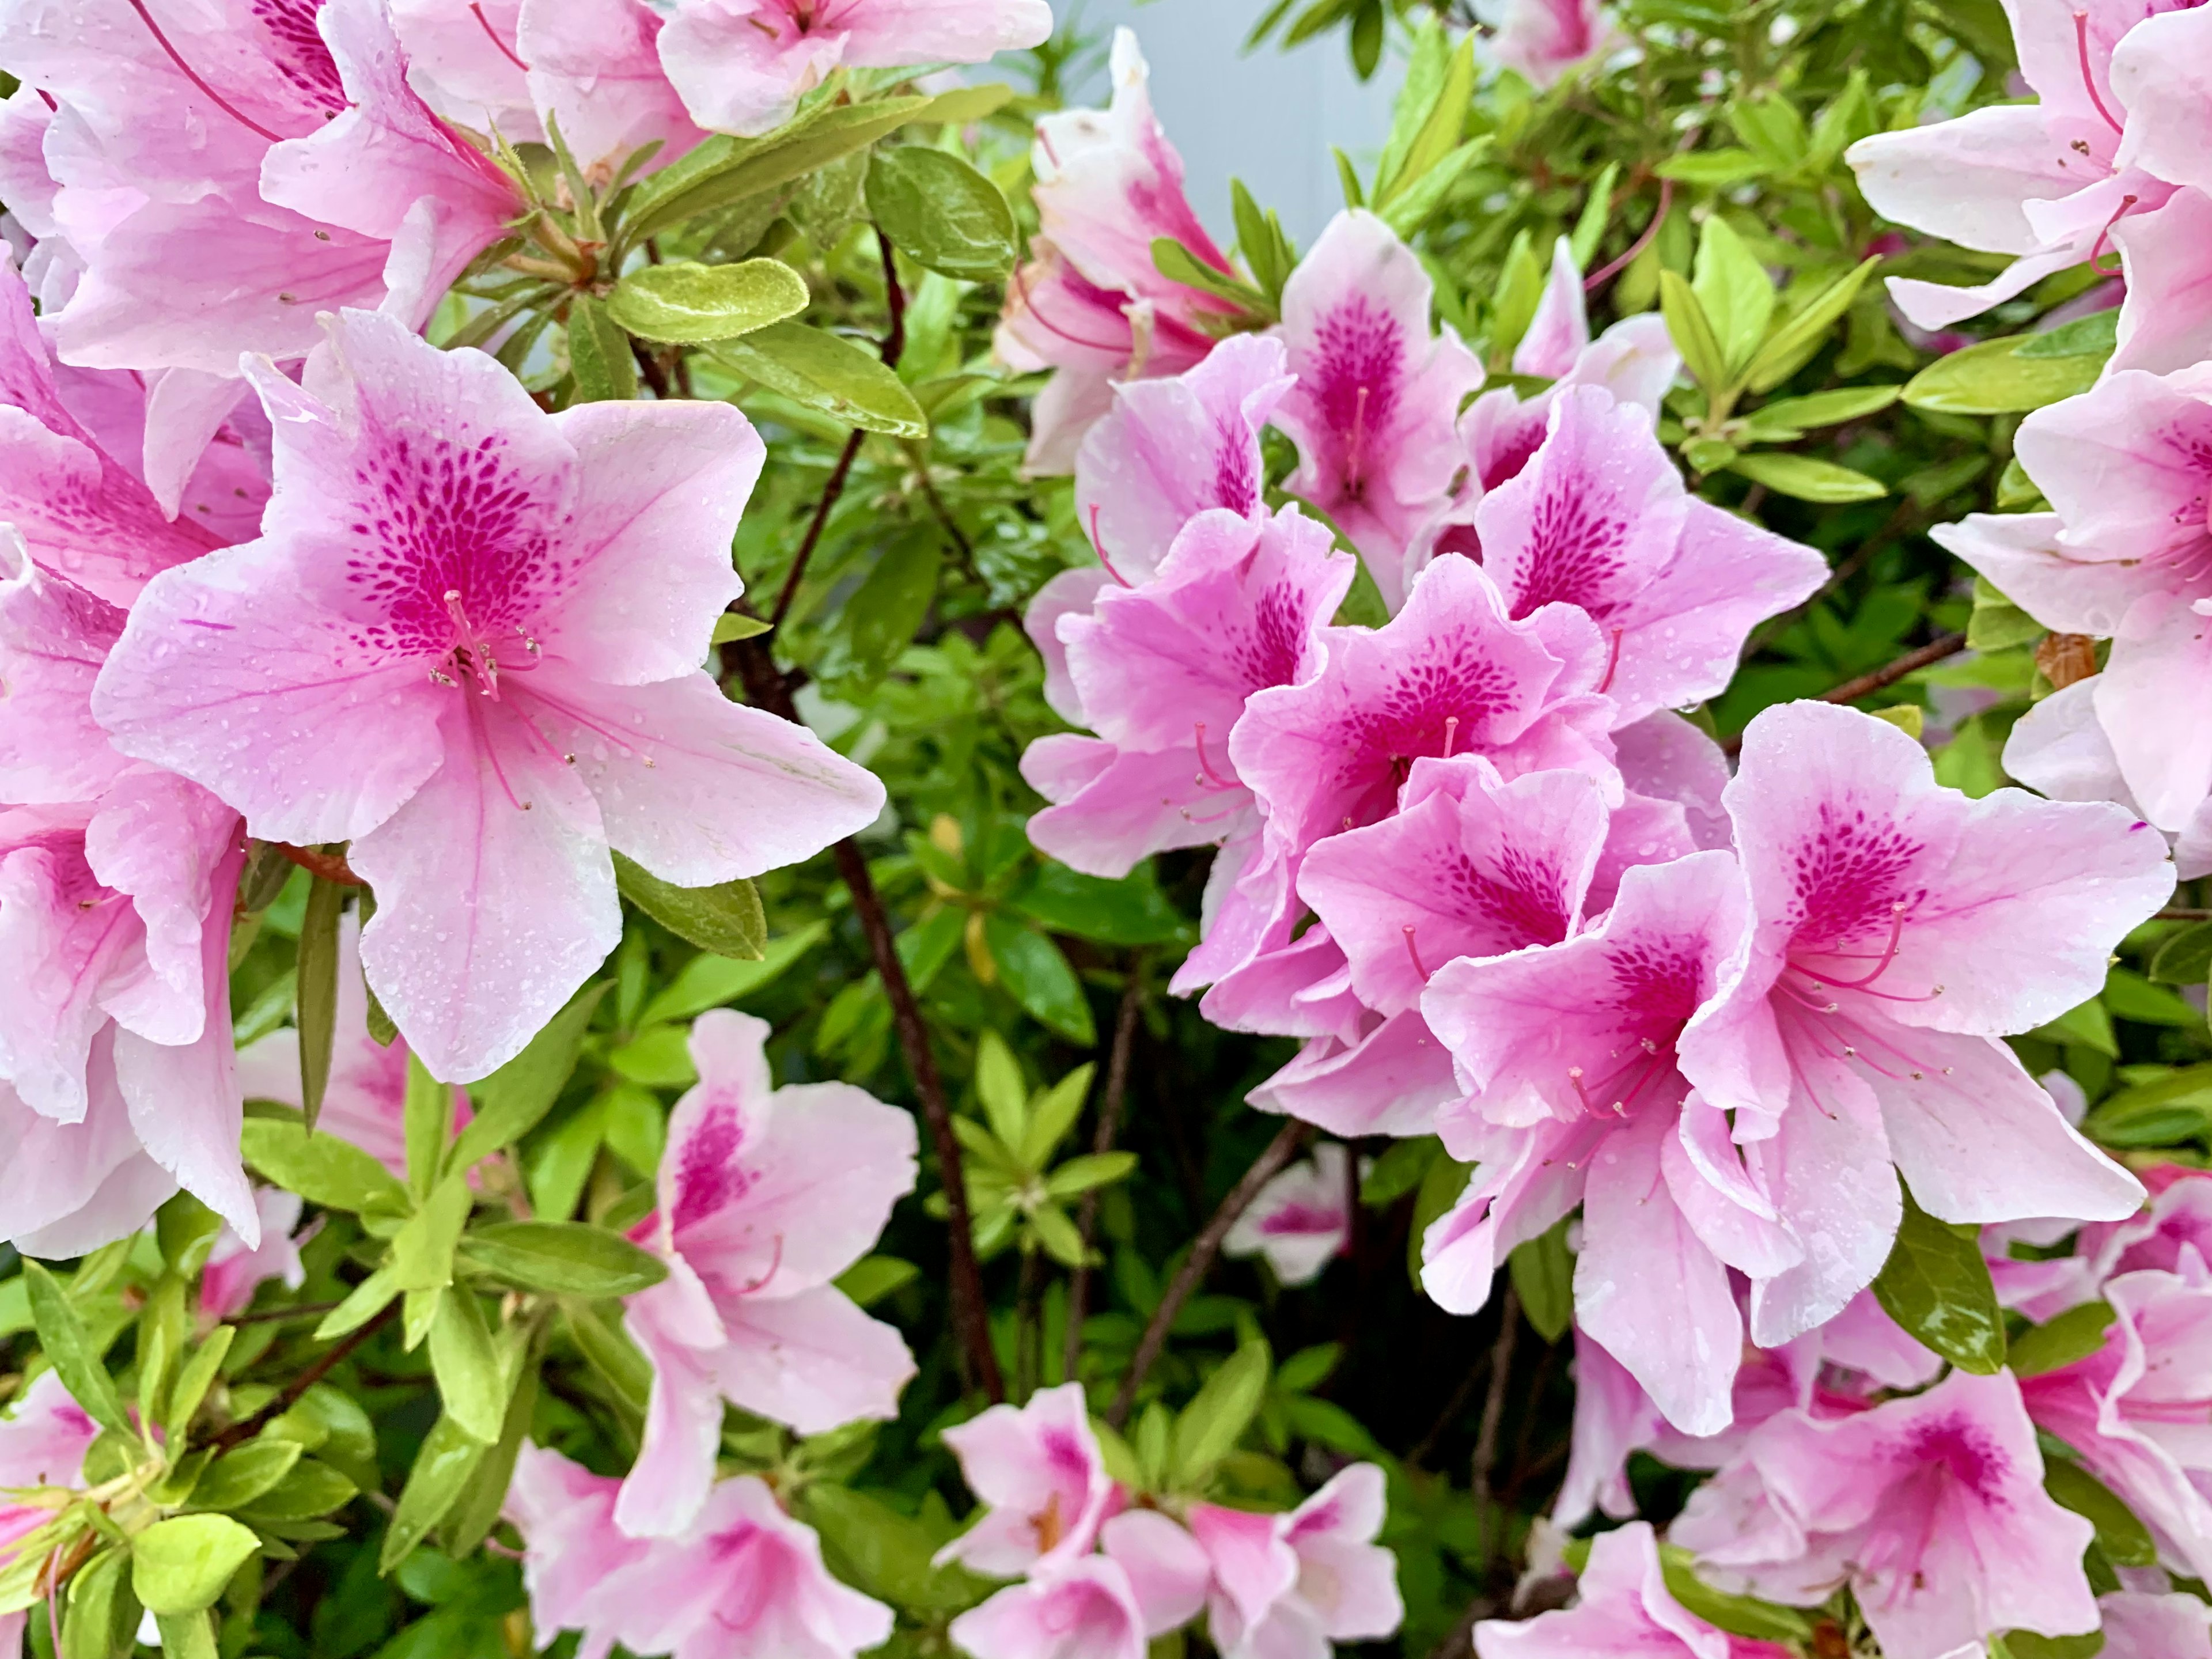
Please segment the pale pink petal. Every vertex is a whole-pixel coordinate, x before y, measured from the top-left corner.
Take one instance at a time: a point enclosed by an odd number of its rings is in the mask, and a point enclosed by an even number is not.
[[[1535,313],[1511,359],[1515,374],[1558,380],[1571,373],[1591,342],[1582,275],[1575,260],[1571,239],[1562,236],[1555,241],[1548,277]]]
[[[2032,106],[2002,106],[1977,110],[1958,119],[1863,138],[1851,147],[1847,157],[1868,201],[1881,216],[1984,252],[2031,255],[2043,245],[2021,210],[2024,202],[2063,198],[2106,176],[2097,161],[2070,150],[2050,132],[2044,112]]]
[[[528,88],[538,108],[558,123],[562,137],[586,167],[620,165],[649,143],[660,144],[643,171],[667,165],[696,148],[708,135],[694,124],[662,67],[657,44],[665,22],[658,13],[629,0],[525,0],[514,32],[518,54],[531,64]]]
[[[1126,1571],[1148,1636],[1161,1636],[1191,1621],[1205,1606],[1212,1576],[1212,1565],[1201,1548],[1186,1530],[1157,1510],[1133,1510],[1108,1520],[1100,1535],[1103,1552]]]
[[[2170,831],[2185,826],[2212,791],[2212,729],[2195,721],[2175,721],[2171,714],[2212,690],[2212,620],[2183,600],[2152,596],[2139,600],[2124,617],[2094,694],[2094,708],[2132,795],[2152,823]]]
[[[100,884],[129,896],[143,927],[143,963],[134,961],[102,988],[102,1004],[125,1027],[156,1043],[188,1043],[200,1036],[207,1008],[226,978],[229,896],[222,881],[224,868],[243,848],[237,814],[211,795],[173,775],[137,767],[106,791],[86,827],[86,861]],[[222,935],[210,980],[206,937],[211,931]]]
[[[2103,1659],[2212,1659],[2212,1628],[2205,1602],[2185,1593],[2155,1594],[2124,1592],[2106,1595],[2099,1601],[2105,1640]]]
[[[1286,1114],[1337,1134],[1413,1136],[1431,1133],[1437,1110],[1462,1096],[1448,1050],[1431,1032],[1418,1010],[1410,1009],[1375,1023],[1372,1029],[1348,1040],[1334,1035],[1311,1038],[1292,1060],[1254,1089],[1246,1098],[1261,1110]]]
[[[665,1309],[681,1305],[664,1285],[631,1298],[624,1326],[653,1366],[653,1380],[641,1449],[624,1481],[613,1514],[623,1532],[635,1538],[682,1534],[696,1518],[711,1488],[724,1413],[722,1395],[714,1370],[716,1352],[695,1346],[661,1316]]]
[[[2111,86],[2127,112],[2127,130],[2118,156],[2118,165],[2138,167],[2172,183],[2212,190],[2212,15],[2188,9],[2146,18],[2131,29],[2113,51],[2110,69]]]
[[[0,1083],[0,1124],[11,1153],[0,1165],[0,1232],[26,1255],[55,1261],[76,1257],[140,1231],[177,1188],[173,1178],[145,1154],[131,1129],[128,1110],[116,1085],[109,1046],[103,1042],[92,1055],[91,1098],[83,1121],[65,1125],[33,1110],[5,1083]]]
[[[0,678],[7,694],[0,707],[0,792],[11,802],[45,805],[94,799],[127,764],[92,718],[89,705],[94,681],[126,620],[123,611],[31,562],[14,527],[0,525]]]
[[[2083,557],[2061,544],[2063,520],[2055,513],[1995,515],[1972,514],[1959,523],[1935,527],[1931,538],[1978,573],[2039,623],[2056,631],[2104,635],[2114,634],[2130,605],[2143,595],[2176,592],[2176,573],[2164,562]]]
[[[1066,651],[1057,632],[1061,617],[1089,616],[1100,593],[1115,580],[1103,568],[1078,568],[1060,572],[1048,580],[1032,598],[1024,617],[1024,626],[1045,665],[1044,697],[1053,711],[1072,725],[1085,725],[1090,722],[1069,672]]]
[[[2112,242],[2121,251],[2129,291],[2119,324],[2118,347],[2108,367],[2114,371],[2134,368],[2165,374],[2186,368],[2212,356],[2212,195],[2201,189],[2185,189],[2156,210],[2125,216],[2111,228]]]
[[[1627,1370],[1578,1328],[1574,1331],[1575,1401],[1568,1465],[1550,1518],[1560,1528],[1577,1528],[1598,1512],[1617,1521],[1635,1516],[1637,1504],[1626,1473],[1631,1453],[1649,1447],[1660,1433],[1662,1420],[1656,1407]]]
[[[1195,1503],[1186,1509],[1186,1524],[1211,1563],[1217,1587],[1244,1627],[1257,1623],[1297,1583],[1298,1564],[1295,1551],[1282,1536],[1276,1516]]]
[[[691,0],[676,11],[660,33],[659,46],[662,64],[692,119],[706,129],[749,136],[767,132],[789,118],[799,99],[838,65],[847,43],[843,32],[833,30],[817,34],[794,27],[782,8],[750,0]]]
[[[1054,27],[1047,0],[866,0],[848,13],[850,62],[866,66],[903,66],[933,62],[981,63],[999,52],[1024,50],[1044,43]]]
[[[915,1363],[896,1328],[871,1317],[834,1287],[823,1286],[781,1299],[746,1298],[726,1314],[730,1344],[714,1359],[715,1373],[726,1396],[740,1407],[787,1424],[803,1434],[818,1433],[862,1419],[888,1420],[896,1416],[898,1393],[916,1371]]]
[[[1210,781],[1200,768],[1196,744],[1157,751],[1122,750],[1100,739],[1057,733],[1030,744],[1021,762],[1024,780],[1054,804],[1029,819],[1030,838],[1040,851],[1085,873],[1117,880],[1156,852],[1218,843],[1244,826],[1251,809],[1249,792]]]
[[[975,1659],[1143,1659],[1146,1650],[1146,1621],[1127,1573],[1116,1562],[1101,1555],[1078,1560],[1060,1575],[1007,1588],[951,1622],[948,1632],[957,1648]]]

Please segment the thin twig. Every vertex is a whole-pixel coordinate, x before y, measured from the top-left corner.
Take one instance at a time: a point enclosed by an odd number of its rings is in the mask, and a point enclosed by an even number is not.
[[[890,238],[878,228],[878,236],[885,282],[886,301],[891,327],[882,345],[881,353],[885,367],[896,368],[902,357],[907,341],[906,326],[906,297],[896,265],[895,247]]]
[[[633,338],[630,343],[633,356],[647,384],[659,399],[666,400],[671,397],[672,388],[667,372],[656,356],[641,342]]]
[[[1509,1282],[1501,1297],[1499,1333],[1491,1356],[1488,1386],[1471,1463],[1471,1490],[1479,1527],[1480,1566],[1486,1577],[1492,1559],[1492,1480],[1521,1315],[1517,1295]]]
[[[343,1304],[334,1301],[238,1314],[229,1316],[220,1322],[238,1326],[280,1322],[297,1318],[325,1316]]]
[[[270,843],[280,855],[295,866],[326,882],[340,886],[362,888],[368,884],[353,872],[343,856],[288,844]]]
[[[1660,197],[1650,222],[1641,234],[1623,253],[1584,280],[1583,287],[1586,293],[1593,291],[1634,261],[1660,234],[1672,206],[1674,182],[1671,179],[1661,179]]]
[[[1132,964],[1117,1017],[1109,1060],[1107,1079],[1091,1147],[1095,1156],[1113,1152],[1125,1108],[1131,1055],[1145,994],[1141,961]],[[1103,1191],[1095,1187],[1084,1194],[1079,1207],[1078,1229],[1083,1249],[1070,1287],[1064,1346],[1063,1380],[1078,1381],[1091,1272],[1089,1262]]]
[[[256,1413],[223,1430],[209,1444],[219,1455],[255,1437],[269,1424],[285,1413],[319,1382],[398,1315],[401,1304],[396,1300],[362,1326],[343,1339],[288,1384],[275,1398]]]
[[[1117,1431],[1127,1422],[1140,1386],[1164,1346],[1169,1330],[1188,1298],[1210,1269],[1231,1230],[1267,1183],[1306,1146],[1316,1133],[1312,1126],[1292,1119],[1286,1123],[1222,1203],[1192,1246],[1188,1256],[1144,1330],[1131,1364],[1106,1419]]]
[[[2212,909],[2183,907],[2170,907],[2159,911],[2154,920],[2198,921],[2212,921]]]
[[[772,626],[781,626],[792,606],[811,557],[821,541],[834,508],[841,499],[867,434],[857,427],[852,431],[829,478],[815,513],[769,617]]]
[[[1948,633],[1886,665],[1825,692],[1816,701],[1840,704],[1848,703],[1886,688],[1923,668],[1963,652],[1966,647],[1966,636],[1962,633]],[[1740,733],[1723,741],[1723,751],[1733,756],[1741,750],[1742,738]]]

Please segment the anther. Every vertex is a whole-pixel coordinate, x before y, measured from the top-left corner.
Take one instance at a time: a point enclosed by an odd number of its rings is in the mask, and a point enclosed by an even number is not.
[[[1401,929],[1407,952],[1416,975],[1425,984],[1430,977],[1419,952],[1416,939],[1416,927],[1411,924],[1406,924]]]

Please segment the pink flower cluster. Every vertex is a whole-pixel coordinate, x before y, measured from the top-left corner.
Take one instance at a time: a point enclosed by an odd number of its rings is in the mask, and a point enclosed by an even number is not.
[[[1294,1510],[1268,1515],[1195,1501],[1139,1504],[1108,1474],[1079,1383],[1040,1391],[1024,1407],[997,1407],[944,1435],[982,1505],[974,1523],[939,1555],[988,1577],[1022,1579],[954,1621],[949,1633],[973,1659],[1143,1659],[1148,1642],[1206,1616],[1208,1638],[1224,1659],[1327,1654],[1330,1642],[1379,1638],[1395,1632],[1402,1615],[1391,1553],[1372,1542],[1384,1519],[1383,1472],[1371,1463],[1347,1467]]]
[[[2212,356],[2212,14],[2190,0],[2172,5],[2132,0],[2071,0],[2071,3],[2008,5],[2021,73],[2036,101],[1990,106],[1954,120],[1863,139],[1848,154],[1869,203],[1889,219],[1984,252],[2019,256],[1994,282],[1962,289],[1907,278],[1892,280],[1891,293],[1910,319],[1936,330],[1982,313],[2053,274],[2118,252],[2127,289],[2115,367],[2170,372]]]

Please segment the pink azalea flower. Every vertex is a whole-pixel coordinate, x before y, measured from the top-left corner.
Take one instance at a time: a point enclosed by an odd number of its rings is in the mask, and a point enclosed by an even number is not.
[[[2122,0],[2100,0],[2079,7],[2031,8],[2012,13],[2021,72],[2039,102],[1984,107],[1953,121],[1862,139],[1847,155],[1869,203],[1884,216],[1981,251],[2021,256],[1992,283],[1965,289],[1892,278],[1890,293],[1908,318],[1919,327],[1941,330],[2018,295],[2044,277],[2119,247],[2129,283],[2114,368],[2175,369],[2202,358],[2212,343],[2212,262],[2205,259],[2201,229],[2212,215],[2201,157],[2190,155],[2190,100],[2201,95],[2201,63],[2212,47],[2212,26],[2201,15],[2146,16],[2146,7]]]
[[[1291,1287],[1312,1282],[1342,1250],[1349,1237],[1353,1188],[1349,1152],[1342,1144],[1331,1141],[1316,1146],[1312,1158],[1295,1164],[1269,1181],[1233,1224],[1224,1243],[1224,1253],[1233,1257],[1264,1256],[1279,1283]]]
[[[120,749],[191,776],[242,811],[256,836],[301,845],[351,841],[350,861],[380,900],[361,945],[372,988],[433,1073],[455,1082],[480,1079],[520,1049],[611,951],[621,931],[610,843],[665,879],[696,888],[753,874],[806,856],[873,819],[882,786],[799,726],[726,701],[701,668],[713,622],[739,591],[728,544],[762,461],[761,441],[733,409],[714,404],[592,404],[550,416],[488,356],[436,350],[385,318],[346,313],[298,387],[265,363],[252,372],[276,427],[278,479],[262,538],[163,574],[141,597],[95,693],[94,708]],[[349,732],[343,749],[325,741],[335,720]]]
[[[1041,232],[1010,284],[995,348],[1000,359],[1020,372],[1054,371],[1052,381],[1035,402],[1027,466],[1035,474],[1073,471],[1085,433],[1111,410],[1115,382],[1179,374],[1203,361],[1215,342],[1205,325],[1234,314],[1227,303],[1162,276],[1152,254],[1154,240],[1170,236],[1226,276],[1235,269],[1206,230],[1183,194],[1183,165],[1153,114],[1146,64],[1133,32],[1121,28],[1111,49],[1111,109],[1061,111],[1039,118],[1032,164]]]
[[[1302,463],[1285,487],[1321,510],[1354,544],[1392,609],[1404,599],[1403,556],[1408,542],[1445,501],[1462,459],[1455,433],[1462,400],[1482,383],[1481,366],[1453,331],[1431,332],[1432,282],[1415,255],[1378,217],[1351,210],[1334,219],[1285,285],[1281,332],[1297,383],[1275,412],[1275,423],[1297,444]]]
[[[2212,1568],[2212,1502],[2203,1488],[2212,1482],[2212,1444],[2203,1427],[2212,1407],[2205,1380],[2212,1357],[2212,1276],[2192,1246],[2183,1246],[2185,1259],[2179,1273],[2150,1269],[2124,1273],[2102,1286],[2102,1296],[2117,1314],[2099,1351],[2063,1368],[2022,1380],[2021,1389],[2031,1419],[2075,1449],[2084,1465],[2121,1495],[2153,1530],[2166,1558],[2197,1577]]]
[[[678,0],[660,41],[661,62],[695,120],[706,128],[748,136],[767,132],[789,118],[799,98],[841,65],[860,69],[983,62],[999,52],[1034,48],[1049,39],[1054,23],[1046,0]]]
[[[1570,70],[1607,46],[1610,34],[1596,0],[1492,0],[1479,9],[1482,21],[1492,27],[1489,51],[1497,62],[1516,70],[1537,88],[1549,88]]]
[[[988,1509],[969,1529],[939,1552],[939,1561],[957,1560],[988,1577],[1045,1576],[1093,1550],[1102,1523],[1118,1502],[1119,1488],[1105,1471],[1080,1383],[1040,1390],[1022,1407],[994,1406],[969,1422],[945,1431],[943,1437],[959,1460],[965,1482]]]
[[[0,1565],[15,1556],[21,1540],[54,1519],[54,1509],[11,1499],[44,1489],[79,1489],[83,1486],[82,1459],[102,1431],[77,1404],[55,1371],[49,1370],[35,1379],[13,1405],[11,1414],[0,1423]]]
[[[1692,1014],[1712,994],[1745,931],[1746,903],[1734,858],[1713,851],[1626,872],[1615,905],[1599,926],[1564,943],[1483,960],[1461,959],[1436,972],[1421,1000],[1430,1025],[1449,1048],[1469,1097],[1439,1121],[1448,1149],[1483,1167],[1453,1210],[1430,1227],[1423,1246],[1424,1287],[1449,1312],[1472,1313],[1488,1299],[1495,1267],[1516,1245],[1547,1230],[1581,1202],[1585,1214],[1574,1283],[1578,1323],[1634,1375],[1670,1422],[1693,1436],[1726,1428],[1742,1340],[1741,1321],[1724,1263],[1769,1274],[1796,1258],[1798,1246],[1771,1205],[1711,1170],[1704,1118],[1686,1115],[1675,1047]]]
[[[1112,578],[1122,585],[1143,585],[1152,580],[1179,534],[1200,514],[1220,507],[1249,518],[1265,515],[1261,431],[1292,384],[1281,342],[1258,336],[1237,336],[1223,342],[1199,366],[1170,379],[1129,381],[1115,386],[1113,410],[1085,438],[1076,466],[1078,514]]]
[[[1771,1346],[1822,1322],[1869,1284],[1889,1253],[1899,1211],[1899,1173],[1926,1210],[1947,1220],[1981,1223],[2057,1216],[2116,1221],[2132,1214],[2142,1198],[2139,1182],[2084,1140],[1998,1038],[2052,1019],[2102,988],[2111,950],[2172,892],[2163,843],[2121,808],[2047,801],[2006,790],[1976,801],[1936,784],[1925,750],[1891,724],[1830,705],[1799,702],[1765,710],[1747,731],[1739,775],[1725,793],[1752,896],[1752,932],[1741,963],[1682,1038],[1682,1069],[1700,1094],[1712,1167],[1759,1191],[1799,1236],[1803,1261],[1757,1283],[1753,1300],[1753,1339]],[[2047,944],[2031,955],[1993,944],[2024,928]],[[1742,1163],[1717,1124],[1729,1112]]]
[[[1546,437],[1521,471],[1483,496],[1474,512],[1473,530],[1485,567],[1506,596],[1510,615],[1521,618],[1553,602],[1579,605],[1598,624],[1607,641],[1608,665],[1598,688],[1614,701],[1620,726],[1717,695],[1732,679],[1744,641],[1756,624],[1802,602],[1827,578],[1823,556],[1693,497],[1655,434],[1648,412],[1595,386],[1561,389],[1550,407]]]
[[[406,1171],[404,1107],[410,1051],[402,1037],[380,1045],[368,1030],[368,994],[360,960],[361,925],[357,914],[349,910],[340,919],[334,1043],[330,1073],[318,1121],[318,1131],[336,1135],[368,1152],[403,1181]],[[237,1054],[238,1081],[245,1098],[301,1107],[299,1032],[287,1026],[258,1039]],[[459,1091],[455,1118],[457,1127],[471,1120],[465,1091]]]
[[[478,131],[496,131],[511,143],[546,140],[549,117],[587,174],[602,184],[645,145],[660,146],[637,171],[648,172],[679,158],[708,136],[690,118],[662,65],[658,42],[665,24],[660,14],[635,0],[391,0],[392,22],[407,53],[410,82],[440,118]]]
[[[184,779],[117,756],[88,716],[92,684],[124,623],[122,612],[23,559],[19,543],[0,550],[0,673],[11,694],[0,707],[0,800],[31,803],[0,808],[0,956],[15,991],[0,1003],[0,1078],[12,1085],[2,1103],[27,1143],[0,1208],[0,1230],[40,1249],[66,1241],[90,1246],[134,1231],[180,1181],[254,1244],[260,1231],[237,1148],[242,1103],[235,1083],[228,993],[231,907],[245,853],[235,812]]]
[[[1649,1524],[1639,1522],[1594,1538],[1588,1562],[1577,1581],[1578,1600],[1572,1609],[1547,1612],[1528,1622],[1485,1621],[1474,1626],[1474,1643],[1478,1659],[1781,1659],[1788,1650],[1777,1645],[1731,1636],[1683,1608],[1666,1586],[1656,1537]]]
[[[1346,1468],[1291,1512],[1261,1516],[1203,1504],[1192,1504],[1186,1517],[1191,1534],[1212,1563],[1214,1588],[1209,1600],[1209,1635],[1224,1659],[1273,1659],[1273,1656],[1325,1654],[1331,1642],[1377,1640],[1395,1634],[1404,1616],[1392,1553],[1372,1541],[1386,1518],[1385,1480],[1381,1468],[1364,1462]]]
[[[248,1309],[259,1285],[274,1279],[295,1290],[304,1282],[305,1270],[300,1256],[301,1236],[295,1236],[303,1206],[300,1195],[273,1188],[257,1188],[254,1200],[261,1227],[261,1242],[258,1247],[249,1245],[227,1225],[219,1235],[204,1265],[199,1288],[199,1310],[202,1319],[210,1324],[223,1322]]]
[[[2093,1224],[2081,1230],[2076,1249],[2088,1261],[2095,1285],[2116,1274],[2154,1269],[2172,1273],[2181,1271],[2185,1256],[2192,1250],[2201,1262],[2212,1263],[2212,1173],[2169,1164],[2140,1172],[2153,1194],[2149,1205],[2137,1215],[2118,1223]]]
[[[1069,696],[1097,736],[1055,735],[1036,741],[1023,757],[1024,775],[1053,804],[1030,820],[1030,835],[1040,849],[1085,872],[1118,878],[1153,852],[1222,841],[1252,823],[1255,808],[1231,760],[1230,738],[1254,692],[1302,680],[1319,664],[1319,640],[1354,577],[1352,559],[1334,552],[1328,532],[1292,508],[1249,517],[1222,507],[1204,512],[1183,528],[1152,580],[1133,588],[1065,583],[1045,592],[1030,617],[1033,634],[1049,625],[1065,668]],[[1096,591],[1088,616],[1063,605],[1062,596]]]
[[[67,404],[63,389],[106,392],[105,377],[58,369],[52,362],[22,278],[0,260],[0,513],[21,536],[32,560],[114,605],[128,605],[152,575],[222,545],[222,538],[190,518],[174,523],[134,470],[135,456],[110,453]]]
[[[1956,1372],[1927,1393],[1825,1423],[1793,1412],[1771,1420],[1753,1436],[1743,1461],[1697,1492],[1671,1532],[1674,1541],[1699,1553],[1715,1582],[1741,1582],[1769,1600],[1815,1606],[1846,1583],[1889,1659],[1937,1659],[2008,1629],[2059,1637],[2095,1630],[2099,1613],[2080,1561],[2094,1528],[2045,1493],[2043,1459],[2014,1378]],[[1749,1532],[1740,1522],[1747,1492],[1763,1493],[1767,1524]]]
[[[658,1180],[659,1210],[632,1234],[670,1267],[668,1280],[630,1299],[627,1324],[656,1370],[641,1449],[617,1507],[622,1526],[636,1535],[673,1535],[690,1526],[711,1481],[725,1401],[811,1434],[865,1418],[889,1419],[915,1364],[896,1330],[866,1316],[830,1282],[872,1246],[895,1202],[915,1184],[916,1137],[912,1117],[843,1083],[774,1088],[764,1048],[770,1027],[750,1016],[722,1009],[700,1017],[689,1045],[701,1081],[676,1104]]]
[[[343,305],[390,305],[410,323],[419,322],[452,281],[521,208],[519,191],[489,160],[434,117],[405,83],[404,62],[380,0],[328,0],[310,25],[301,12],[257,9],[240,0],[162,12],[160,25],[131,0],[18,0],[0,12],[0,58],[68,113],[48,131],[45,157],[58,188],[52,208],[82,273],[54,320],[61,356],[89,367],[191,371],[197,384],[175,387],[180,419],[208,433],[235,399],[240,351],[295,359],[314,345],[319,313]]]
[[[987,1601],[952,1620],[947,1630],[955,1646],[973,1659],[1146,1659],[1148,1624],[1129,1576],[1118,1561],[1102,1554],[1077,1558],[1056,1572],[1002,1589]]]
[[[2185,1593],[2121,1592],[2104,1596],[2100,1602],[2105,1640],[2101,1659],[2212,1659],[2212,1613],[2202,1600]]]
[[[554,1451],[524,1446],[504,1510],[525,1538],[524,1577],[538,1632],[580,1630],[580,1659],[603,1659],[617,1644],[631,1651],[701,1659],[737,1652],[787,1659],[850,1659],[887,1641],[895,1625],[891,1610],[838,1583],[826,1571],[817,1534],[786,1514],[765,1482],[749,1475],[715,1484],[696,1522],[681,1540],[639,1540],[628,1537],[615,1522],[618,1480],[591,1474]]]

